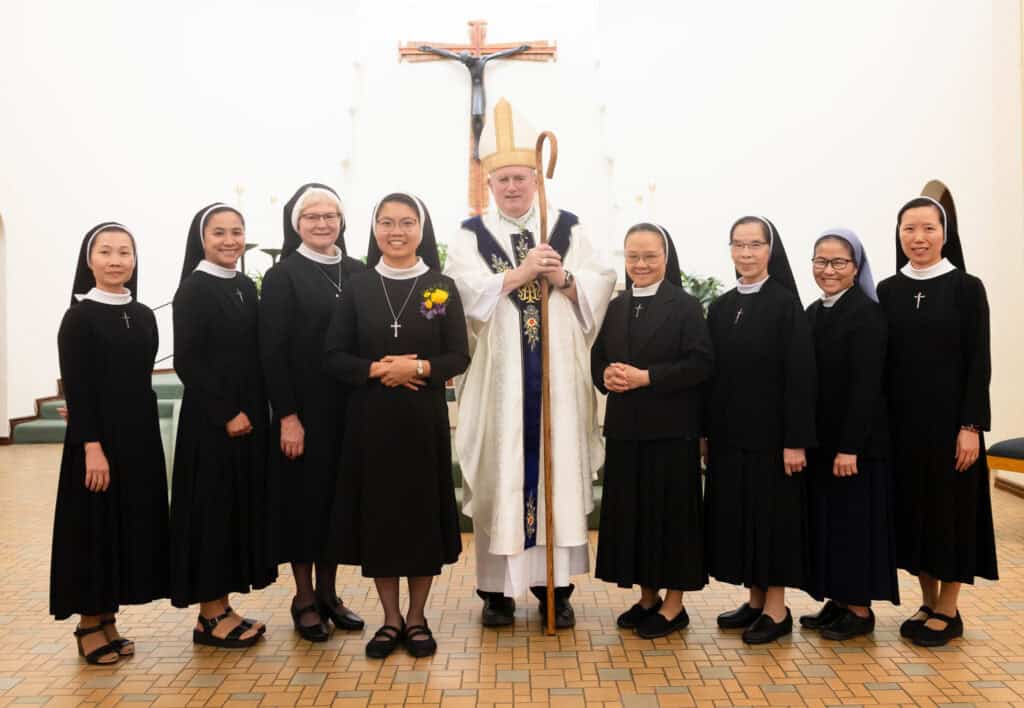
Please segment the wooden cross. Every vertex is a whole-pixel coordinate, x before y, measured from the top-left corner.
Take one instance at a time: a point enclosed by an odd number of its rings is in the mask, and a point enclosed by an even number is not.
[[[407,42],[399,46],[399,61],[406,60],[412,62],[437,61],[456,58],[442,56],[436,52],[423,49],[428,46],[433,49],[456,53],[467,52],[472,58],[500,52],[510,52],[508,59],[535,61],[555,60],[557,47],[555,43],[546,41],[512,42],[485,44],[487,22],[483,20],[468,21],[470,38],[470,44],[439,44],[424,42]],[[474,158],[474,152],[476,137],[474,133],[473,116],[471,116],[470,130],[468,196],[471,215],[480,215],[487,209],[489,198],[486,179],[478,159]],[[479,88],[482,94],[482,68],[479,80],[481,84]],[[474,76],[474,84],[478,80]]]

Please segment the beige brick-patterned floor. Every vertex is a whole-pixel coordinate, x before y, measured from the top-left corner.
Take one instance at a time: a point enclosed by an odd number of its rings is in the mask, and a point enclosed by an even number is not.
[[[656,641],[641,640],[615,626],[615,615],[634,601],[633,595],[592,579],[580,578],[574,600],[578,621],[576,629],[545,638],[533,603],[522,599],[514,627],[485,631],[479,624],[479,602],[473,594],[472,536],[466,536],[463,560],[437,579],[427,613],[440,645],[438,654],[418,661],[400,652],[380,663],[363,657],[364,643],[382,619],[370,583],[349,567],[339,571],[339,586],[346,601],[369,621],[363,635],[336,632],[328,643],[314,646],[294,636],[288,611],[291,582],[283,567],[280,582],[263,592],[233,598],[236,608],[269,624],[266,640],[248,651],[233,652],[194,647],[190,642],[194,612],[173,609],[167,601],[124,610],[118,625],[137,642],[137,656],[112,668],[87,667],[77,656],[72,639],[73,620],[56,624],[47,614],[50,530],[60,446],[0,446],[0,704],[33,703],[51,706],[130,703],[169,706],[296,706],[434,704],[457,706],[526,704],[655,706],[660,705],[1024,705],[1024,501],[1000,491],[993,492],[1002,580],[966,589],[961,606],[967,629],[966,637],[941,650],[919,649],[898,638],[897,625],[916,605],[913,578],[901,575],[905,607],[877,606],[878,628],[871,638],[836,644],[800,632],[765,648],[746,648],[737,635],[716,629],[715,615],[740,603],[743,592],[717,583],[686,600],[693,623],[684,633]],[[789,603],[796,615],[815,606],[803,593],[792,592]]]

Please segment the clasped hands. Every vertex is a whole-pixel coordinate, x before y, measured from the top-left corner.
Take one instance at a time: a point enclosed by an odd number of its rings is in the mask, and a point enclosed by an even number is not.
[[[610,392],[621,393],[635,389],[648,386],[650,382],[649,372],[624,363],[614,362],[606,367],[603,374],[604,387]]]
[[[561,255],[547,243],[543,243],[529,250],[525,258],[518,267],[525,277],[525,283],[544,276],[552,288],[560,288],[565,282],[566,276],[562,264]]]
[[[428,360],[422,360],[424,372],[422,377],[417,374],[417,368],[420,361],[417,354],[404,354],[400,355],[389,355],[371,364],[368,377],[380,379],[382,384],[388,387],[396,387],[403,386],[414,391],[426,385],[430,372],[430,365]]]

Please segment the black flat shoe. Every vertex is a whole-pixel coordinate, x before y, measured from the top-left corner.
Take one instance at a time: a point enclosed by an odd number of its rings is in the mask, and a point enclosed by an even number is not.
[[[555,587],[555,605],[554,612],[556,629],[567,629],[575,626],[575,614],[569,598],[574,590],[575,585],[571,583],[568,587]],[[531,592],[539,601],[538,609],[543,621],[546,625],[547,620],[546,587],[542,586],[530,587]]]
[[[952,617],[933,611],[929,619],[936,619],[945,622],[945,627],[940,630],[934,630],[923,624],[917,631],[912,640],[915,645],[923,647],[937,647],[947,645],[951,639],[963,636],[963,622],[958,610],[956,616]]]
[[[329,603],[317,598],[317,608],[322,620],[325,624],[329,619],[339,629],[347,631],[361,631],[365,626],[364,620],[357,614],[345,606],[337,596],[332,596]]]
[[[727,629],[736,629],[749,627],[752,624],[761,616],[762,608],[753,608],[746,602],[735,610],[720,614],[717,618],[717,623],[720,628]]]
[[[421,658],[434,655],[437,650],[437,645],[430,630],[425,623],[406,627],[405,632],[405,645],[409,654],[417,658]]]
[[[869,615],[863,618],[848,609],[844,609],[844,614],[821,630],[821,636],[826,639],[836,641],[843,641],[873,632],[875,625],[875,616],[869,607]]]
[[[652,614],[656,614],[663,604],[663,600],[659,597],[656,603],[649,608],[644,608],[639,603],[635,604],[628,610],[618,616],[617,621],[617,625],[622,628],[631,629],[638,627],[642,621]]]
[[[87,653],[85,651],[83,647],[82,638],[95,633],[104,631],[102,625],[84,629],[77,627],[74,631],[79,655],[83,657],[89,665],[106,666],[116,664],[120,659],[120,655],[116,647],[111,643],[107,643]]]
[[[819,630],[829,625],[843,616],[844,608],[840,606],[831,600],[828,600],[818,613],[811,615],[802,615],[799,619],[800,625],[805,628]]]
[[[199,613],[197,621],[203,629],[193,629],[193,643],[220,648],[243,649],[255,645],[262,635],[257,633],[247,638],[242,638],[242,635],[251,630],[252,626],[240,623],[236,626],[224,637],[218,637],[213,634],[215,627],[224,620],[231,616],[226,612],[209,620]]]
[[[378,629],[371,640],[366,646],[365,651],[366,656],[370,658],[383,659],[390,655],[402,641],[404,636],[404,620],[401,628],[390,625],[385,625]]]
[[[922,605],[915,614],[922,612],[926,613],[926,618],[920,620],[912,619],[908,619],[903,622],[900,627],[900,635],[905,638],[913,639],[918,631],[933,614],[933,610],[926,605]]]
[[[673,620],[666,619],[659,611],[649,615],[636,627],[637,635],[645,639],[652,639],[667,636],[688,626],[690,619],[684,606]]]
[[[508,626],[514,623],[515,603],[514,599],[505,596],[501,593],[493,592],[484,592],[477,589],[476,593],[484,602],[481,618],[483,626],[490,627]]]
[[[315,603],[299,608],[293,602],[290,609],[295,629],[303,639],[312,642],[326,642],[329,638],[329,629],[321,619]],[[301,620],[302,616],[308,613],[315,614],[318,620],[315,624],[309,625],[302,625]]]
[[[787,607],[785,619],[777,623],[768,615],[763,613],[742,634],[743,641],[748,644],[763,644],[772,642],[792,632],[792,615]]]

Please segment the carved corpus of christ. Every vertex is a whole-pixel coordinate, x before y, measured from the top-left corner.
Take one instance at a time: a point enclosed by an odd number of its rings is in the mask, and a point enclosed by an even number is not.
[[[433,47],[429,45],[422,45],[418,47],[419,51],[436,55],[443,58],[459,61],[466,66],[470,74],[472,87],[471,100],[471,119],[474,138],[473,151],[473,158],[479,161],[479,142],[484,124],[486,112],[486,98],[484,82],[484,71],[486,63],[491,60],[514,56],[530,50],[531,46],[527,44],[523,44],[517,47],[479,56],[475,56],[466,51],[456,53],[446,49]]]

